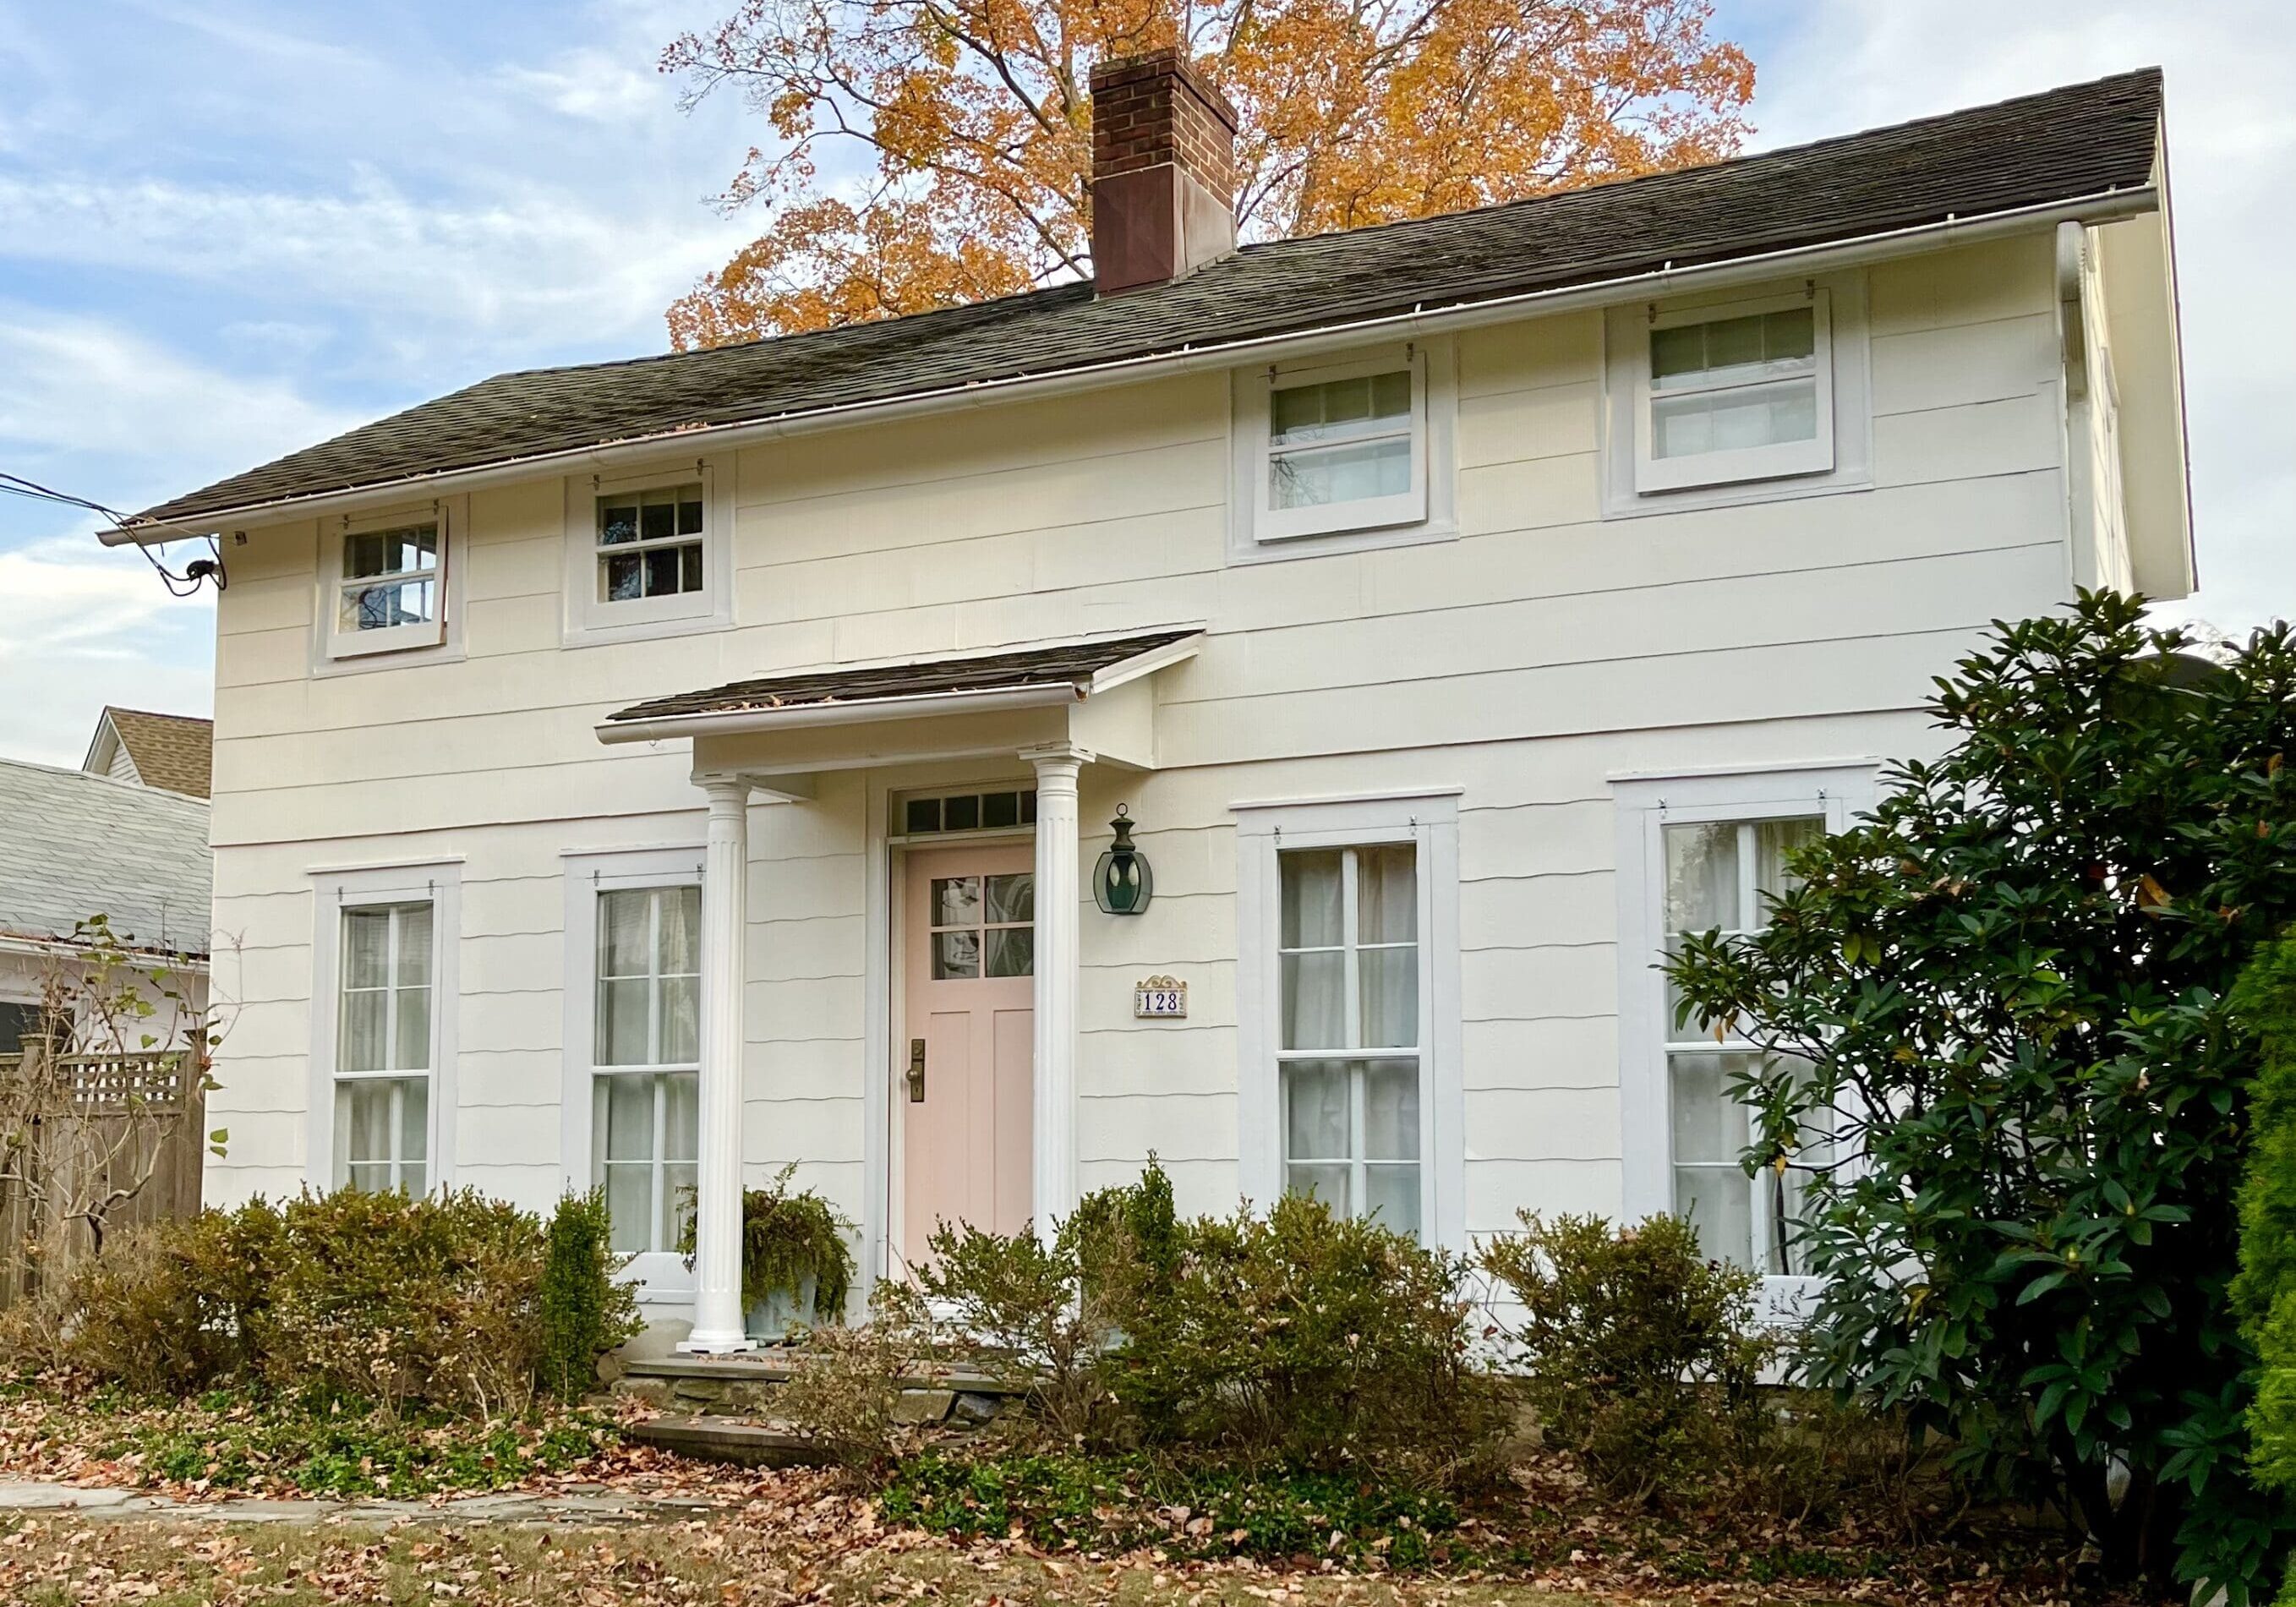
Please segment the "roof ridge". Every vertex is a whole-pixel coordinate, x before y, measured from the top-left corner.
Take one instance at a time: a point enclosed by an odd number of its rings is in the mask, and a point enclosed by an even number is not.
[[[62,767],[21,758],[0,756],[0,767],[47,775],[81,783],[93,783],[119,790],[123,795],[152,796],[192,805],[204,810],[211,809],[211,799],[142,783],[124,780],[101,772],[91,771],[78,766]]]

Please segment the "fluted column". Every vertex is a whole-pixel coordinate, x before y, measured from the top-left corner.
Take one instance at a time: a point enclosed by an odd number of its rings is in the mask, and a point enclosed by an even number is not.
[[[707,795],[709,808],[702,888],[695,1242],[693,1326],[681,1350],[718,1353],[750,1349],[742,1307],[742,1190],[741,1160],[742,1022],[749,783],[736,776],[697,776]]]
[[[1076,1076],[1079,971],[1079,842],[1078,784],[1081,765],[1092,756],[1085,750],[1065,745],[1025,751],[1036,772],[1033,1120],[1032,1212],[1037,1235],[1048,1242],[1077,1203]]]

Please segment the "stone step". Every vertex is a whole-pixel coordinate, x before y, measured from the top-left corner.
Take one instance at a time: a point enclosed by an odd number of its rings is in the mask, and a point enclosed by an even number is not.
[[[662,1415],[628,1426],[624,1431],[632,1439],[697,1459],[753,1467],[824,1466],[830,1460],[819,1448],[796,1434],[769,1425],[691,1416]]]
[[[619,1361],[620,1376],[731,1383],[777,1384],[787,1382],[800,1367],[803,1352],[781,1350],[771,1353],[742,1354],[711,1357],[676,1356]],[[944,1388],[964,1393],[1005,1396],[1025,1393],[1025,1382],[967,1370],[947,1370],[914,1375],[916,1387]]]

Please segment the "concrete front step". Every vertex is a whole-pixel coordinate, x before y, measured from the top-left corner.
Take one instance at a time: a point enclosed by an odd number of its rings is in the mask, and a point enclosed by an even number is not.
[[[824,1465],[830,1459],[816,1447],[800,1436],[775,1426],[693,1416],[664,1415],[630,1425],[625,1431],[631,1439],[694,1458],[744,1466],[774,1468]]]

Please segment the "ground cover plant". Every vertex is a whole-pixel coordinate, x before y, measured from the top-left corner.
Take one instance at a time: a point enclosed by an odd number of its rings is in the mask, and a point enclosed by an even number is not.
[[[1824,1284],[1808,1332],[1810,1381],[1906,1409],[1918,1431],[1941,1436],[1971,1488],[2060,1512],[2094,1541],[2110,1576],[2166,1595],[2223,1587],[2236,1602],[2276,1578],[2292,1513],[2250,1477],[2245,1421],[2257,1359],[2229,1297],[2257,1055],[2229,1000],[2241,970],[2296,914],[2296,642],[2281,625],[2210,660],[2181,631],[2148,628],[2139,599],[2088,593],[2067,613],[2007,626],[1944,682],[1931,706],[1950,744],[1938,761],[1898,767],[1873,818],[1793,856],[1794,887],[1755,935],[1691,934],[1669,968],[1688,1022],[1716,1022],[1773,1052],[1748,1059],[1735,1091],[1757,1111],[1749,1167],[1802,1165],[1811,1177],[1801,1250]],[[1857,1164],[1827,1163],[1805,1147],[1814,1131]]]

